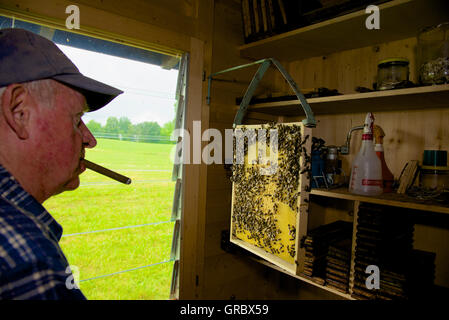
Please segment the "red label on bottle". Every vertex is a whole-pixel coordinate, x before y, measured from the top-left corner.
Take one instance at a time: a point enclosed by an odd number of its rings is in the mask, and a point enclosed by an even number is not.
[[[373,140],[373,135],[371,134],[363,134],[362,136],[362,140]]]
[[[362,185],[367,186],[377,186],[382,187],[383,183],[383,181],[381,180],[362,179]]]

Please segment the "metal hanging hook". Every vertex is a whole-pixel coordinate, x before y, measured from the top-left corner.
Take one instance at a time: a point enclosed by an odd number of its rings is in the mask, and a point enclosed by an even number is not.
[[[238,125],[242,124],[243,119],[247,111],[250,102],[256,89],[268,68],[273,64],[287,81],[298,99],[305,113],[306,117],[302,122],[306,127],[316,127],[316,120],[309,104],[304,96],[300,91],[296,83],[281,64],[275,58],[267,58],[250,63],[230,68],[211,74],[208,78],[208,87],[206,101],[209,106],[211,99],[211,88],[213,77],[225,73],[241,69],[259,64],[261,64],[248,87],[242,100],[238,111],[234,119],[233,125],[234,129]]]

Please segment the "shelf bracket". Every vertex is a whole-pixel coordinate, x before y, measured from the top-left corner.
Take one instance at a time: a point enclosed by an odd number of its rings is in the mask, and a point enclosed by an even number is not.
[[[208,78],[208,87],[206,101],[209,106],[211,99],[211,88],[213,77],[224,73],[241,69],[259,64],[261,64],[248,87],[242,100],[238,111],[234,119],[233,125],[234,129],[238,125],[242,124],[243,119],[247,112],[248,106],[260,81],[269,67],[273,64],[287,81],[298,99],[305,113],[306,117],[302,122],[306,127],[316,127],[316,122],[311,108],[306,99],[299,89],[295,82],[282,65],[275,58],[267,58],[250,63],[230,68],[211,74]]]

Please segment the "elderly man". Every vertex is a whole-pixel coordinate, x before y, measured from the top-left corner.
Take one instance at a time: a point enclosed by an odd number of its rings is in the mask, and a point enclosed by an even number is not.
[[[86,299],[80,290],[71,286],[73,277],[65,257],[58,243],[63,230],[41,204],[50,197],[63,191],[76,189],[79,185],[79,175],[86,169],[83,161],[85,148],[94,148],[96,140],[81,119],[83,113],[101,108],[123,92],[117,89],[83,76],[74,65],[57,47],[54,43],[40,36],[21,29],[2,29],[0,33],[0,237],[0,299]]]

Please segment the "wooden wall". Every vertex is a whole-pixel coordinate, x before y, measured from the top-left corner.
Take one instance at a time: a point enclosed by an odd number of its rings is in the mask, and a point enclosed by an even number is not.
[[[125,1],[113,0],[82,0],[70,1],[66,0],[56,1],[45,0],[41,1],[27,0],[3,0],[0,4],[0,8],[10,11],[18,17],[22,16],[29,20],[33,20],[56,27],[65,28],[65,21],[68,16],[65,12],[67,5],[76,4],[80,10],[80,32],[89,33],[99,36],[103,35],[110,40],[125,41],[129,43],[141,44],[155,49],[159,48],[166,51],[182,53],[190,50],[190,37],[201,37],[202,19],[208,22],[206,11],[209,4],[196,0],[178,0],[164,1],[158,0],[154,1],[136,0]]]
[[[260,267],[251,264],[245,268],[239,264],[242,260],[235,256],[231,257],[219,249],[217,245],[220,230],[226,228],[229,224],[231,184],[225,177],[225,172],[222,166],[208,166],[207,210],[206,227],[206,249],[205,266],[206,274],[215,281],[213,285],[204,285],[203,290],[204,297],[218,297],[227,298],[231,292],[238,298],[251,297],[259,298],[270,297],[275,293],[275,298],[328,299],[337,299],[333,295],[290,278],[288,289],[283,284],[283,276],[271,276],[269,283],[260,282],[259,292],[250,292],[246,283],[239,282],[248,273],[252,276],[245,279],[260,279]],[[359,86],[371,88],[376,79],[378,61],[391,57],[404,57],[410,59],[410,80],[416,82],[416,38],[408,38],[402,40],[316,57],[288,62],[280,62],[285,66],[300,88],[311,88],[326,87],[347,94],[356,92],[354,87]],[[406,162],[413,159],[422,160],[423,149],[436,149],[449,150],[449,109],[445,108],[415,110],[374,112],[375,122],[383,128],[386,134],[384,141],[385,157],[390,169],[397,179]],[[419,212],[415,229],[415,248],[436,252],[437,256],[436,284],[449,287],[449,275],[446,271],[449,267],[449,233],[447,221],[440,224],[433,222],[425,212]],[[238,8],[233,8],[237,17],[230,21],[221,15],[231,13],[229,8],[224,9],[221,2],[217,0],[215,12],[213,72],[247,62],[238,59],[239,54],[234,47],[242,44],[241,30],[239,24]],[[214,87],[210,112],[210,126],[222,129],[230,128],[235,112],[235,98],[243,95],[245,86],[218,82],[213,84]],[[366,112],[331,115],[317,115],[318,126],[314,131],[314,136],[323,138],[328,145],[343,145],[348,131],[351,127],[363,124]],[[352,204],[347,201],[312,197],[309,220],[309,228],[340,219],[352,221]],[[270,73],[258,94],[273,92],[292,94],[282,76],[277,73]],[[352,136],[350,155],[342,156],[344,170],[349,175],[352,161],[361,146],[361,131],[355,131]],[[286,117],[282,118],[253,112],[246,119],[246,123],[257,123],[279,120],[284,122],[299,121],[302,117]],[[221,278],[234,271],[240,273],[231,278],[237,283],[229,288]],[[255,69],[250,72],[229,78],[239,81],[246,81],[254,74]],[[217,268],[217,274],[211,268]],[[240,295],[235,293],[241,291]]]
[[[231,183],[222,164],[214,164],[207,167],[207,185],[204,251],[203,277],[199,279],[201,294],[199,298],[208,299],[251,299],[269,297],[268,289],[270,281],[270,271],[244,256],[228,254],[221,249],[221,231],[229,230],[230,222],[231,194]],[[237,47],[242,41],[241,32],[240,6],[236,2],[220,0],[215,2],[212,59],[212,73],[249,62],[239,58]],[[241,96],[250,80],[256,68],[229,73],[217,78],[231,81],[238,79],[238,83],[233,82],[213,81],[211,95],[209,126],[220,130],[224,139],[224,129],[231,129],[235,113],[233,107],[236,96]]]
[[[230,225],[232,185],[222,164],[214,164],[207,167],[207,185],[204,254],[203,278],[198,279],[202,290],[199,298],[208,299],[308,299],[340,299],[335,295],[328,293],[253,261],[244,255],[227,253],[220,248],[221,231],[229,229]],[[251,61],[239,58],[238,46],[243,43],[240,10],[240,5],[228,1],[215,1],[215,10],[213,44],[212,73],[249,62]],[[213,81],[212,85],[209,123],[210,127],[219,129],[224,139],[224,129],[231,129],[235,114],[235,97],[242,97],[258,66],[224,74],[218,78],[226,81]],[[262,93],[268,90],[273,91],[275,78],[277,74],[275,70],[269,70],[257,92]],[[278,118],[271,116],[252,112],[245,123],[263,123]]]

